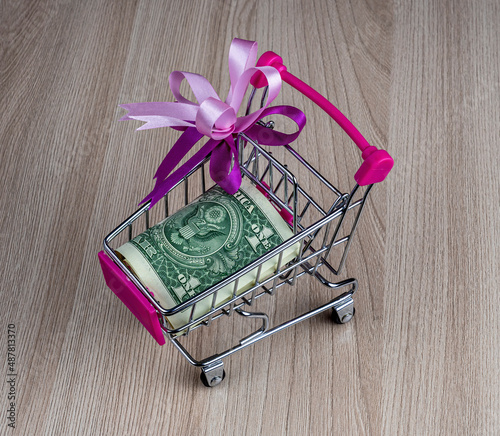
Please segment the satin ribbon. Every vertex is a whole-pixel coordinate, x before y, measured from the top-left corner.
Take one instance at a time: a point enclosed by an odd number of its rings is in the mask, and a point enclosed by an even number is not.
[[[213,180],[230,194],[234,194],[241,186],[241,176],[238,154],[237,134],[243,132],[253,140],[262,145],[286,145],[297,138],[305,124],[305,116],[299,109],[289,106],[268,107],[280,92],[281,86],[281,75],[275,68],[269,66],[255,67],[257,56],[257,42],[233,39],[229,53],[229,69],[231,86],[226,101],[222,101],[206,78],[197,74],[178,71],[171,72],[168,83],[177,102],[153,102],[119,105],[129,111],[121,120],[138,120],[147,122],[136,130],[141,130],[162,127],[170,127],[184,132],[182,134],[159,166],[154,177],[156,181],[154,189],[142,200],[141,204],[151,200],[150,207],[160,200],[166,193],[211,153],[210,164],[210,174]],[[247,115],[239,117],[237,115],[252,77],[257,72],[264,74],[268,84],[268,93],[263,107]],[[256,123],[267,115],[283,115],[293,120],[297,125],[298,129],[295,133],[287,134],[269,129]],[[210,138],[187,162],[174,171],[183,158],[204,135]],[[188,100],[180,93],[180,84],[186,79],[198,103]]]

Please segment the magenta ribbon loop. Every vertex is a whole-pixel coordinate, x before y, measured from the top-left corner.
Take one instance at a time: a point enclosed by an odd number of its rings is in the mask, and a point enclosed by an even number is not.
[[[176,70],[169,75],[169,85],[177,102],[151,102],[119,105],[129,111],[121,120],[139,120],[146,123],[136,130],[164,127],[170,127],[184,132],[165,157],[155,174],[155,186],[151,193],[142,200],[141,204],[150,200],[150,208],[211,153],[210,162],[210,174],[213,180],[231,195],[238,190],[241,183],[241,174],[238,161],[237,134],[244,132],[250,138],[263,145],[284,145],[293,141],[300,133],[305,124],[305,116],[299,109],[289,106],[268,107],[280,92],[281,86],[281,75],[275,68],[269,66],[255,67],[257,56],[257,42],[233,39],[229,53],[230,90],[225,101],[221,100],[207,79],[200,75]],[[268,82],[268,93],[263,107],[245,116],[237,116],[251,79],[258,72],[262,73]],[[256,122],[268,115],[279,115],[289,117],[297,124],[298,130],[292,134],[286,134],[260,126]],[[210,138],[190,159],[174,171],[183,158],[203,136]],[[180,86],[183,80],[187,81],[198,103],[188,100],[180,93]]]

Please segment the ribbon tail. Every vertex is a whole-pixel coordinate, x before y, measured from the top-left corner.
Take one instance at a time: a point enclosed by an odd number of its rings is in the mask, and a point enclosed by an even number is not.
[[[232,195],[236,193],[240,187],[242,180],[237,147],[234,139],[232,139],[222,142],[213,150],[210,162],[210,174],[212,179],[229,194]]]
[[[200,164],[203,160],[217,145],[219,141],[211,139],[205,143],[203,147],[194,154],[191,158],[175,171],[162,180],[158,179],[154,189],[138,204],[140,205],[150,201],[149,209],[159,201],[177,184],[185,177],[188,175],[191,170]]]
[[[157,184],[165,179],[173,170],[182,159],[189,151],[204,135],[198,131],[194,126],[186,129],[178,139],[174,145],[164,158],[157,170],[154,176]]]
[[[163,127],[181,128],[184,129],[193,125],[197,113],[198,107],[192,103],[188,104],[184,103],[170,102],[146,102],[142,103],[123,104],[118,105],[129,112],[119,120],[121,121],[128,120],[136,120],[146,122],[136,130],[142,130]]]

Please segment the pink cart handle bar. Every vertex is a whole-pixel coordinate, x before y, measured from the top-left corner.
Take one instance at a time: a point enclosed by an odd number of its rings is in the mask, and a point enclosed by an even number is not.
[[[358,147],[362,153],[363,162],[354,177],[356,182],[361,186],[378,183],[384,180],[392,169],[394,162],[392,158],[387,151],[378,149],[374,146],[370,145],[367,141],[350,121],[329,101],[323,96],[307,84],[289,72],[283,62],[282,58],[272,51],[268,51],[261,56],[257,62],[257,66],[273,66],[279,71],[283,81],[289,84],[315,103],[327,113],[345,131]],[[257,88],[261,88],[267,85],[267,81],[262,73],[256,73],[250,83]]]

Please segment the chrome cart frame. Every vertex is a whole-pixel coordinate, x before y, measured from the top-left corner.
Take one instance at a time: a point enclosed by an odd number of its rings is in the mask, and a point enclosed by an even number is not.
[[[346,323],[354,316],[354,303],[352,298],[358,287],[357,279],[352,278],[333,283],[326,275],[338,275],[343,267],[360,217],[372,185],[361,187],[357,183],[349,193],[342,193],[306,161],[289,145],[285,147],[290,157],[306,168],[315,181],[331,195],[331,204],[323,205],[300,185],[295,176],[269,152],[242,133],[238,139],[240,143],[240,163],[243,176],[249,179],[264,192],[271,202],[290,213],[293,218],[292,225],[294,236],[224,280],[171,309],[164,308],[155,300],[153,295],[120,260],[113,249],[113,242],[121,233],[127,233],[129,240],[134,234],[134,227],[144,218],[145,228],[149,228],[149,203],[144,205],[109,234],[104,241],[104,251],[120,270],[141,293],[156,312],[163,333],[173,343],[192,365],[202,369],[202,380],[206,386],[215,386],[224,379],[223,359],[232,354],[271,335],[329,309],[333,309],[333,319],[338,323]],[[265,295],[273,295],[282,285],[294,285],[298,279],[306,274],[315,277],[326,287],[338,291],[343,288],[347,290],[319,307],[271,328],[267,313],[247,311],[254,301]],[[239,340],[238,344],[221,353],[197,360],[182,345],[180,339],[200,327],[209,325],[220,316],[229,316],[234,312],[243,318],[257,318],[263,321],[261,327],[248,336]],[[207,188],[206,178],[208,158],[166,195],[164,200],[165,216],[169,216],[170,193],[183,185],[185,205],[189,201],[188,186],[198,171],[201,175],[201,195]],[[257,268],[257,279],[255,285],[241,294],[236,295],[238,278]],[[276,273],[264,280],[260,280],[260,265],[275,256],[279,258]],[[191,310],[188,323],[175,329],[170,326],[167,317],[186,310]],[[232,282],[234,287],[233,297],[223,304],[215,305],[218,291]],[[196,304],[208,296],[213,296],[211,310],[198,318],[194,316]],[[299,256],[284,266],[281,259],[284,250],[300,243]],[[349,231],[340,236],[347,214],[355,214]],[[333,250],[341,250],[340,261],[334,266],[327,260]],[[315,222],[310,222],[310,215],[320,216]]]

